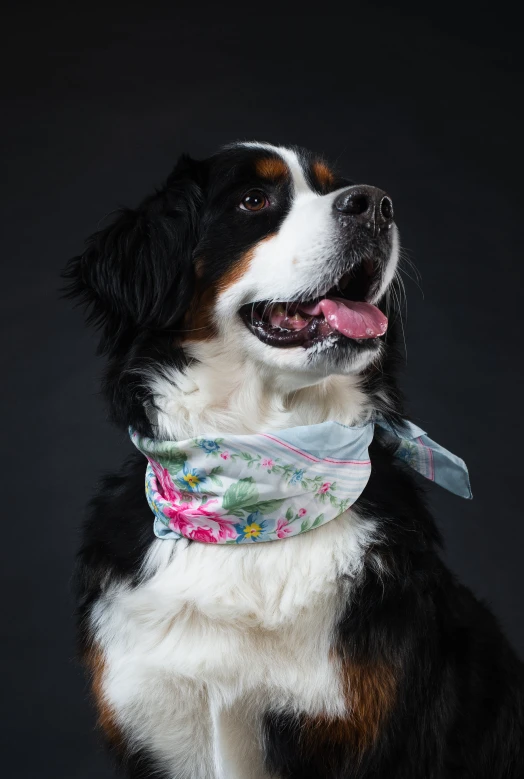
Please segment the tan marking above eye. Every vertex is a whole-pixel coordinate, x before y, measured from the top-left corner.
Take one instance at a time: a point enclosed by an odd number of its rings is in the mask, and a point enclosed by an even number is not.
[[[285,177],[289,176],[289,169],[285,162],[282,159],[274,157],[266,157],[255,160],[255,170],[258,176],[273,181],[277,181]]]
[[[335,175],[324,161],[316,161],[312,166],[312,171],[315,178],[322,189],[326,190],[333,186],[335,181]]]

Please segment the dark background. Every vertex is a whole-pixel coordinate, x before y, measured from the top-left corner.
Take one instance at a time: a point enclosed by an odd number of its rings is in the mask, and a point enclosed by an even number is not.
[[[523,120],[517,116],[522,93],[517,22],[503,6],[484,11],[477,5],[461,17],[459,4],[429,11],[401,4],[319,3],[316,8],[243,2],[205,7],[196,3],[114,3],[16,5],[3,28],[4,78],[3,145],[8,177],[1,213],[6,223],[2,241],[3,417],[2,472],[5,477],[0,573],[3,608],[0,665],[5,674],[1,729],[3,774],[21,779],[106,779],[112,775],[95,733],[83,677],[74,660],[72,604],[68,588],[83,507],[101,474],[118,464],[131,445],[108,425],[97,387],[102,364],[94,357],[95,337],[84,328],[81,316],[58,298],[59,270],[106,213],[123,204],[133,205],[165,177],[181,150],[204,156],[231,139],[259,139],[301,144],[325,153],[356,181],[376,184],[392,194],[404,245],[421,273],[423,293],[407,278],[409,316],[406,323],[407,359],[403,380],[413,418],[440,442],[464,456],[470,467],[475,500],[467,503],[433,487],[431,498],[446,540],[448,563],[477,594],[491,603],[516,648],[524,654],[522,579],[523,512],[521,507],[523,426],[521,333]]]

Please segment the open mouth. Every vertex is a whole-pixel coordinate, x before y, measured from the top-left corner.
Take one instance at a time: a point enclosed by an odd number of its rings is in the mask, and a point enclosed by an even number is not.
[[[375,306],[367,302],[376,280],[375,265],[370,261],[365,261],[354,270],[345,274],[325,295],[312,299],[300,301],[276,302],[261,301],[244,305],[239,313],[249,330],[263,342],[271,346],[283,348],[300,346],[308,348],[334,336],[369,345],[386,333],[388,322],[387,317]]]

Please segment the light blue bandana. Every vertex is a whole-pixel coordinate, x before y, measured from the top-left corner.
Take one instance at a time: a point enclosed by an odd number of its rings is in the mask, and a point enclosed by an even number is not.
[[[350,427],[334,422],[292,428],[272,433],[207,438],[202,436],[184,441],[158,441],[130,432],[133,443],[149,460],[146,470],[146,496],[155,516],[154,531],[159,538],[178,539],[182,537],[201,542],[224,544],[250,543],[283,539],[317,528],[340,515],[356,502],[367,484],[372,468],[368,448],[373,438],[375,425],[379,425],[386,440],[397,446],[395,456],[428,479],[465,498],[472,497],[466,465],[462,460],[430,439],[420,428],[406,421],[397,430],[379,418],[360,426]]]

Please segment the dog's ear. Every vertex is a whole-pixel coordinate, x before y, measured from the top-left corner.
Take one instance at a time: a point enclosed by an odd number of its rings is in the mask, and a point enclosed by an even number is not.
[[[119,212],[113,222],[90,237],[83,254],[70,260],[63,273],[66,283],[65,293],[84,305],[88,313],[88,321],[101,330],[100,352],[115,352],[130,341],[139,329],[160,329],[173,327],[186,311],[192,298],[194,281],[193,250],[198,239],[199,214],[204,198],[206,165],[183,155],[164,186],[153,195],[148,197],[135,209],[125,209]]]

